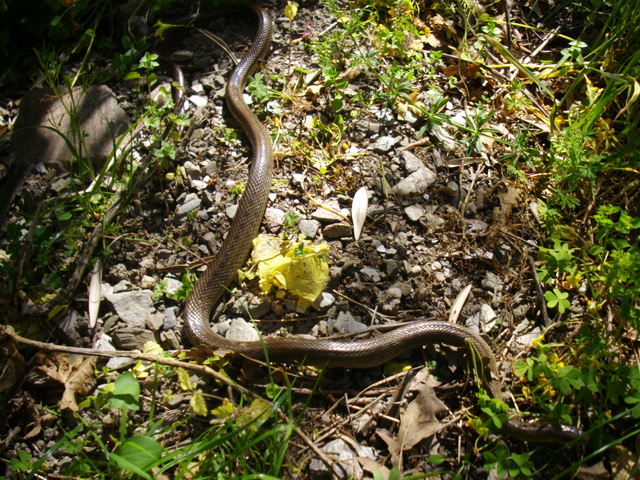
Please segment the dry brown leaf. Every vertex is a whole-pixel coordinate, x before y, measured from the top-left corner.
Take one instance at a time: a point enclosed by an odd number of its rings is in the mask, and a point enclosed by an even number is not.
[[[442,425],[438,420],[436,415],[447,410],[445,405],[437,397],[432,387],[424,383],[418,393],[415,399],[409,403],[409,404],[400,415],[400,425],[397,436],[398,441],[404,451],[408,450],[424,439],[429,437],[436,433],[442,429]]]
[[[456,64],[444,67],[443,70],[444,75],[448,77],[455,76],[465,79],[470,80],[476,78],[476,77],[480,71],[480,65],[476,63],[470,63],[462,61]]]
[[[43,419],[35,402],[31,396],[26,392],[22,392],[14,397],[7,403],[5,412],[7,416],[3,416],[3,420],[7,422],[7,425],[11,425],[15,435],[20,434],[21,440],[26,440],[36,437],[42,430]],[[45,414],[45,419],[48,417]]]
[[[387,448],[391,457],[391,461],[393,466],[401,467],[402,450],[401,446],[397,440],[389,434],[389,432],[385,429],[376,429],[376,434],[387,444]]]
[[[312,101],[315,101],[324,87],[322,84],[313,84],[315,85],[311,85],[307,86],[305,93],[305,97]]]
[[[64,390],[60,403],[60,409],[63,410],[79,411],[79,408],[76,401],[76,395],[87,395],[94,383],[94,368],[96,361],[96,357],[90,357],[74,356],[73,359],[68,354],[51,353],[49,354],[38,354],[37,359],[40,364],[37,368],[39,372],[45,375],[50,379],[61,384]]]
[[[358,461],[364,470],[369,473],[372,474],[377,471],[381,473],[384,479],[388,479],[390,471],[389,469],[379,462],[373,459],[366,457],[359,457]]]

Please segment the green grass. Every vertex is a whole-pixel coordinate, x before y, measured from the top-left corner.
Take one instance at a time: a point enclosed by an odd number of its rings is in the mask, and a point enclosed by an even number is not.
[[[156,364],[144,366],[140,364],[134,370],[137,376],[128,371],[120,375],[107,372],[99,378],[108,381],[95,396],[87,397],[81,404],[81,414],[66,417],[53,407],[49,413],[58,417],[59,440],[38,458],[33,458],[29,452],[23,450],[10,463],[11,469],[29,479],[47,475],[54,458],[63,459],[64,465],[55,469],[58,474],[74,477],[109,479],[142,478],[150,479],[163,477],[202,479],[223,477],[234,472],[243,472],[247,479],[256,474],[264,478],[280,478],[287,461],[288,444],[296,425],[291,411],[292,397],[290,388],[279,388],[273,383],[268,391],[272,399],[267,400],[253,394],[251,399],[240,393],[235,399],[213,400],[219,406],[209,410],[200,390],[208,383],[205,378],[199,378],[198,385],[192,385],[188,371]],[[180,384],[186,399],[174,411],[179,421],[159,414],[167,412],[167,404],[179,393],[170,391],[169,378]],[[197,422],[195,410],[203,420]]]

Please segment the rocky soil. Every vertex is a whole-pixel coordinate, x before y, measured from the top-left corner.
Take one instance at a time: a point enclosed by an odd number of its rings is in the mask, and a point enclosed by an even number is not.
[[[535,203],[525,184],[512,182],[496,159],[507,147],[483,137],[484,153],[470,158],[457,146],[455,128],[432,132],[417,114],[399,112],[381,102],[363,106],[356,100],[380,87],[372,71],[343,71],[343,131],[318,133],[318,121],[330,126],[337,118],[332,106],[336,92],[325,85],[312,44],[337,26],[329,11],[319,4],[302,4],[293,22],[283,15],[284,2],[264,2],[277,24],[272,49],[260,72],[268,89],[266,101],[252,100],[252,106],[272,134],[276,164],[270,199],[261,231],[290,238],[301,232],[312,241],[329,243],[330,281],[313,307],[302,312],[294,297],[280,291],[261,297],[256,280],[242,282],[220,306],[214,328],[230,338],[255,338],[255,324],[264,335],[363,336],[401,322],[449,318],[457,296],[469,286],[469,295],[454,320],[489,336],[507,390],[519,380],[512,373],[513,360],[527,355],[549,320],[533,268],[539,236]],[[183,283],[186,266],[216,253],[233,217],[251,157],[246,140],[224,107],[224,86],[232,64],[226,54],[195,32],[175,47],[182,57],[189,87],[185,109],[191,124],[178,128],[176,159],[156,169],[100,244],[110,252],[103,260],[102,296],[96,328],[90,327],[87,305],[89,271],[58,324],[40,319],[39,335],[52,343],[120,350],[142,349],[150,339],[170,351],[191,347],[182,333]],[[399,466],[406,472],[455,471],[461,468],[470,476],[483,477],[481,455],[473,448],[479,434],[467,426],[468,415],[480,415],[464,351],[429,345],[423,352],[403,353],[398,361],[415,366],[406,372],[397,367],[389,378],[380,367],[364,371],[327,370],[322,385],[314,391],[315,377],[301,378],[296,384],[300,405],[312,394],[313,398],[299,426],[327,455],[340,457],[343,474],[360,478],[381,467]],[[57,436],[55,421],[42,410],[47,401],[37,383],[52,380],[33,374],[37,360],[26,364],[27,379],[4,392],[18,415],[9,416],[9,430],[21,427],[11,442],[2,446],[6,456],[24,448],[46,452]],[[67,168],[38,161],[9,210],[8,223],[21,226],[26,237],[30,222],[22,213],[52,195],[71,177]],[[429,83],[452,84],[454,90],[441,112],[464,123],[469,99],[460,79],[441,74],[419,85],[418,100],[430,102]],[[239,52],[252,42],[253,22],[229,17],[208,27]],[[297,439],[291,446],[291,458],[303,476],[328,475],[327,467]],[[131,121],[147,100],[146,95],[123,81],[109,86]],[[355,241],[351,219],[352,197],[359,188],[367,188],[368,213],[361,238]],[[509,114],[499,110],[490,123],[496,137],[513,140]],[[3,122],[13,124],[21,97],[3,95]],[[188,400],[159,406],[165,415],[190,416]],[[34,321],[21,298],[10,322],[22,326]],[[258,391],[267,379],[262,370],[241,381]],[[538,456],[561,466],[566,460],[543,448]],[[26,411],[43,425],[30,438]],[[113,370],[128,366],[132,361],[115,357],[107,363]],[[473,86],[492,94],[491,85],[475,79]],[[429,463],[431,455],[443,456],[444,464]],[[147,148],[143,143],[132,156],[143,157]],[[2,145],[8,171],[9,145]],[[216,385],[201,379],[204,388],[216,390]],[[196,424],[185,428],[185,435],[202,427]],[[3,238],[0,248],[7,250],[10,239]],[[60,248],[51,255],[65,256]]]

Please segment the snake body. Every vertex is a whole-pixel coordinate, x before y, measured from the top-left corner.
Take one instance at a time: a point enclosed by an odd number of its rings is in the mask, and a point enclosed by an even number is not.
[[[237,341],[227,339],[215,333],[209,324],[212,311],[248,256],[253,238],[257,235],[266,206],[272,175],[273,158],[271,141],[267,130],[245,103],[243,93],[247,80],[265,57],[269,48],[273,31],[273,23],[266,11],[254,6],[246,6],[247,10],[257,18],[258,27],[252,46],[233,71],[226,87],[226,100],[229,109],[252,145],[252,158],[248,181],[229,231],[218,252],[194,287],[186,303],[183,315],[186,334],[193,343],[214,350],[223,349],[256,359],[268,359],[275,362],[296,362],[350,368],[366,368],[382,364],[403,353],[426,344],[441,344],[467,348],[473,351],[476,359],[483,366],[479,370],[485,389],[496,398],[501,398],[496,361],[491,349],[481,337],[464,326],[442,321],[426,321],[404,326],[373,338],[351,341],[316,340],[292,337],[288,338],[266,338],[261,341]],[[512,436],[531,441],[571,441],[582,433],[575,427],[553,424],[529,424],[512,418],[503,425],[503,431]]]

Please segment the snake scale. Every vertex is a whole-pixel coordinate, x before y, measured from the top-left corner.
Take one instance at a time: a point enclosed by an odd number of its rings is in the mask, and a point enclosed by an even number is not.
[[[213,332],[209,323],[212,311],[248,256],[253,238],[257,235],[266,207],[272,175],[273,160],[271,140],[265,127],[244,102],[243,93],[248,77],[253,74],[269,50],[274,27],[268,13],[259,7],[247,5],[241,8],[255,17],[259,26],[251,47],[232,72],[226,87],[226,101],[229,110],[251,143],[252,159],[248,180],[234,219],[217,255],[210,262],[188,298],[183,313],[185,332],[193,344],[215,350],[223,349],[256,359],[264,359],[266,351],[271,362],[297,362],[347,368],[366,368],[382,364],[412,349],[428,344],[439,344],[466,348],[472,350],[476,359],[482,366],[478,371],[485,389],[496,398],[501,398],[496,361],[489,345],[479,336],[464,326],[442,321],[424,321],[404,326],[372,338],[352,341],[317,340],[292,337],[282,338],[266,338],[262,341],[237,341],[227,339]],[[503,424],[502,430],[507,434],[523,440],[565,442],[577,439],[583,434],[577,427],[546,423],[530,424],[517,419],[511,419]],[[204,16],[196,16],[191,19],[200,21]]]

